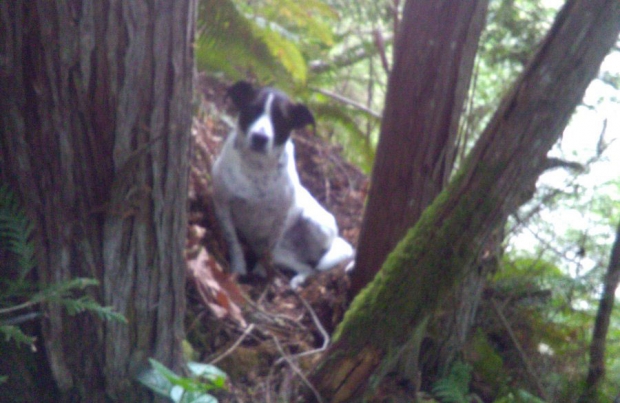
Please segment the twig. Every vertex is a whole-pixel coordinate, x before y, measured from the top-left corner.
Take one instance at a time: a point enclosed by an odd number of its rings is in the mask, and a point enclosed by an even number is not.
[[[244,295],[244,298],[249,306],[255,309],[255,311],[263,315],[273,321],[279,324],[280,323],[276,321],[279,319],[285,320],[291,323],[300,328],[304,327],[299,323],[299,319],[292,318],[284,314],[277,314],[271,313],[266,310],[260,305],[251,300],[250,298]],[[259,299],[263,298],[261,296]]]
[[[31,300],[24,303],[12,306],[6,308],[0,309],[0,315],[10,313],[30,307],[40,303],[42,301],[35,300]]]
[[[369,42],[364,41],[354,46],[344,50],[341,54],[334,57],[331,62],[327,62],[319,60],[311,61],[309,66],[311,71],[316,74],[321,74],[333,68],[341,68],[353,65],[359,61],[373,57],[377,50],[376,46],[371,48]],[[385,39],[385,43],[393,43],[394,35],[388,35]],[[366,36],[368,33],[356,33],[357,36]]]
[[[495,299],[491,298],[490,301],[492,306],[500,321],[505,328],[509,335],[519,354],[521,359],[525,365],[526,369],[532,380],[535,384],[541,395],[545,401],[549,401],[549,399],[544,388],[541,383],[539,377],[534,370],[522,347],[520,343],[516,337],[510,325],[510,324],[497,305]]]
[[[378,28],[373,31],[373,40],[374,44],[377,48],[381,61],[384,70],[389,76],[390,70],[389,64],[386,53],[385,41],[381,32]]]
[[[8,319],[0,321],[0,326],[17,325],[32,320],[37,319],[37,318],[42,316],[41,312],[32,312],[23,315]]]
[[[254,328],[255,326],[254,324],[250,324],[245,330],[244,332],[232,346],[223,353],[217,357],[215,359],[211,360],[209,364],[214,365],[218,362],[232,353],[242,342],[249,334]]]
[[[328,204],[330,203],[330,191],[331,189],[329,181],[327,177],[325,176],[324,180],[325,196],[325,203]]]
[[[303,352],[291,357],[297,358],[321,352],[326,350],[330,342],[330,336],[324,328],[315,312],[307,301],[299,294],[296,291],[295,294],[299,299],[310,314],[315,325],[317,327],[323,338],[323,344],[320,348]]]
[[[339,94],[326,90],[319,88],[310,88],[313,90],[329,97],[337,101],[353,107],[362,111],[378,119],[381,119],[381,114],[363,105],[358,102],[345,97]]]
[[[273,335],[271,335],[276,347],[282,356],[282,357],[287,363],[291,368],[302,380],[311,390],[315,396],[316,400],[320,403],[323,403],[324,401],[318,391],[307,378],[303,373],[284,351],[277,338]]]

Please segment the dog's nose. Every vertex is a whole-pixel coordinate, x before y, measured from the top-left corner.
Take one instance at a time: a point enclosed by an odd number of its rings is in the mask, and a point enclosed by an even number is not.
[[[269,138],[265,135],[260,133],[254,133],[251,137],[251,148],[256,151],[264,151],[268,142]]]

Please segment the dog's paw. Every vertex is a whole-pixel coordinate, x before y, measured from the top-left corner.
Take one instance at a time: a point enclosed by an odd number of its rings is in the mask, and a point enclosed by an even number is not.
[[[294,290],[298,290],[299,286],[303,284],[309,275],[307,274],[297,274],[297,275],[293,277],[290,281],[290,287]]]
[[[355,266],[355,260],[351,260],[346,266],[345,269],[345,273],[351,273],[353,270]]]

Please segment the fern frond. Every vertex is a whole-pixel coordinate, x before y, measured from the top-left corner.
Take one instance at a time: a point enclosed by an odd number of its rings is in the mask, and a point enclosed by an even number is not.
[[[309,107],[315,112],[321,122],[327,122],[333,124],[338,130],[335,131],[335,140],[343,146],[343,153],[346,159],[354,164],[368,174],[371,170],[375,154],[375,149],[354,117],[359,115],[368,116],[362,112],[352,110],[348,108],[335,106],[327,103],[309,103]]]
[[[101,306],[100,304],[89,296],[83,296],[76,299],[62,299],[57,302],[64,306],[68,314],[73,316],[86,311],[96,314],[101,320],[109,320],[123,323],[127,323],[127,319],[121,314],[114,311],[112,307]]]
[[[294,0],[273,0],[275,1],[260,2],[257,6],[257,13],[264,16],[270,20],[297,32],[303,37],[305,43],[316,43],[327,46],[332,46],[334,42],[333,32],[331,23],[335,21],[338,17],[337,13],[332,7],[321,0],[308,0],[301,2]]]
[[[89,286],[96,286],[100,283],[96,279],[88,278],[75,278],[48,285],[32,297],[32,300],[36,302],[41,302],[45,301],[55,303],[59,303],[72,296],[71,292],[75,290],[82,290]]]
[[[0,188],[0,247],[16,255],[19,271],[19,278],[22,279],[35,267],[34,244],[30,238],[33,231],[33,227],[22,208],[17,198],[7,185],[2,185]]]
[[[446,377],[440,379],[433,384],[432,393],[443,403],[468,403],[469,384],[471,380],[471,373],[472,367],[464,362],[456,361],[450,369],[450,371]]]
[[[16,326],[10,325],[0,325],[0,331],[4,336],[4,340],[7,342],[13,340],[18,344],[25,344],[31,346],[34,342],[36,338],[31,336],[29,336],[22,332],[20,328]]]
[[[231,79],[240,79],[252,75],[258,78],[260,82],[275,83],[287,90],[295,82],[294,77],[298,78],[306,75],[288,71],[297,63],[289,63],[288,68],[283,63],[275,49],[275,33],[265,34],[263,29],[254,22],[243,15],[232,0],[204,0],[199,2],[196,45],[195,52],[196,61],[199,69],[213,72],[221,72]],[[271,47],[265,42],[265,38],[271,38]]]
[[[305,83],[307,76],[307,65],[299,48],[295,43],[287,39],[276,30],[270,27],[275,24],[272,23],[267,26],[269,27],[258,30],[256,34],[268,47],[272,55],[287,71],[295,82],[300,83]]]

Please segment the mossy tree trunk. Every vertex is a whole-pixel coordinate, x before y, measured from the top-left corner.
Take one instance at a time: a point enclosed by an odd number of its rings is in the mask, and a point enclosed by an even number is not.
[[[388,90],[367,205],[360,235],[356,265],[351,278],[351,294],[356,295],[376,274],[389,253],[416,222],[424,209],[428,206],[447,184],[455,162],[456,142],[460,117],[467,94],[480,34],[484,26],[488,0],[457,2],[448,0],[432,1],[408,0],[405,6],[394,48],[394,66],[389,79]]]
[[[389,253],[416,222],[422,213],[448,183],[455,161],[459,123],[473,70],[475,57],[488,6],[488,0],[461,2],[447,1],[410,1],[406,3],[394,52],[394,68],[390,75],[388,92],[369,196],[360,237],[356,267],[352,274],[351,294],[355,295],[374,277]],[[418,376],[417,353],[420,339],[412,340],[395,365],[401,378],[417,383]],[[478,294],[468,293],[474,306]],[[460,315],[457,320],[466,320],[471,317]],[[460,323],[453,326],[465,327]]]
[[[522,198],[524,192],[531,192],[546,163],[546,154],[559,137],[590,82],[595,76],[604,58],[617,39],[620,28],[620,3],[616,0],[568,0],[538,50],[499,107],[460,171],[390,254],[374,280],[356,297],[336,333],[333,344],[310,379],[326,401],[334,402],[350,402],[358,399],[380,379],[382,365],[399,352],[408,339],[428,318],[463,275],[490,234]]]
[[[0,89],[0,151],[1,179],[18,192],[35,227],[38,265],[36,274],[44,285],[77,277],[97,278],[101,286],[88,290],[102,305],[111,306],[128,318],[128,324],[104,322],[89,314],[70,317],[58,306],[48,306],[42,324],[42,348],[46,356],[46,363],[58,389],[58,401],[80,402],[151,401],[155,398],[131,379],[150,356],[179,371],[182,367],[185,267],[182,254],[186,227],[186,205],[192,96],[194,0],[116,1],[75,2],[58,0],[0,1]]]

